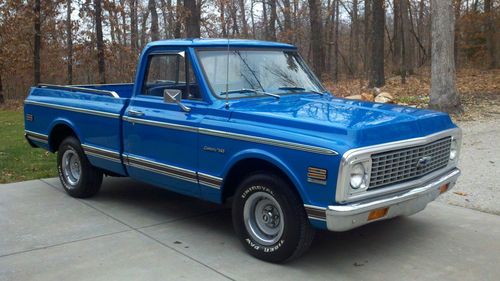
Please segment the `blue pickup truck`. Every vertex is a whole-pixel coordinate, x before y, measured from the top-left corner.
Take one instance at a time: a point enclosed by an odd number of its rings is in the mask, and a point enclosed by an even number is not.
[[[342,99],[327,92],[292,45],[279,43],[245,40],[189,39],[157,41],[147,45],[141,55],[134,84],[61,86],[42,84],[32,88],[25,102],[25,135],[29,144],[57,153],[57,166],[62,185],[70,196],[81,198],[90,197],[98,192],[104,175],[129,177],[183,194],[221,204],[231,204],[234,228],[244,247],[257,258],[272,262],[282,262],[298,257],[307,250],[313,239],[315,229],[346,231],[372,222],[416,213],[424,209],[427,204],[454,186],[460,173],[457,164],[461,143],[461,131],[445,113],[400,106]]]

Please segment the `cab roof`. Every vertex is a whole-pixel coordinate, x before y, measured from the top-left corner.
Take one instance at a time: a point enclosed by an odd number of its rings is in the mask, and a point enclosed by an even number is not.
[[[147,44],[146,48],[158,46],[169,46],[192,47],[224,47],[229,45],[231,47],[239,47],[270,48],[274,48],[297,49],[294,45],[283,43],[274,42],[268,41],[252,40],[240,39],[227,39],[219,38],[221,39],[201,38],[192,38],[188,39],[177,39],[161,40],[152,42]]]

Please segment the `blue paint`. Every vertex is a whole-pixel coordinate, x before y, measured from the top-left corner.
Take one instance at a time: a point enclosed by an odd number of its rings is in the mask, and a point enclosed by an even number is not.
[[[138,64],[135,84],[100,85],[81,85],[88,88],[115,91],[121,98],[115,98],[101,95],[44,88],[31,88],[24,111],[34,116],[34,121],[25,121],[26,130],[47,135],[51,144],[53,128],[64,125],[73,130],[81,143],[117,152],[125,159],[129,156],[144,158],[158,166],[167,165],[220,178],[222,182],[219,189],[198,183],[184,180],[148,170],[131,166],[125,161],[118,163],[96,157],[89,157],[90,162],[99,168],[188,195],[219,203],[223,201],[224,180],[233,165],[246,159],[259,159],[269,162],[283,171],[294,185],[305,204],[323,207],[334,204],[339,165],[342,155],[350,149],[424,136],[455,127],[448,115],[438,112],[392,105],[342,99],[334,96],[308,93],[284,95],[279,99],[267,96],[230,100],[229,110],[225,106],[225,101],[214,97],[210,91],[196,56],[196,49],[227,48],[228,41],[224,39],[181,39],[152,42],[144,50]],[[144,76],[147,70],[147,61],[150,54],[171,51],[184,51],[192,66],[202,100],[184,100],[184,104],[192,109],[189,113],[182,111],[178,105],[164,103],[162,97],[146,96],[142,92]],[[339,155],[326,155],[244,140],[199,133],[200,128],[294,143],[335,150]],[[294,46],[280,43],[244,40],[229,40],[230,48],[296,50]],[[144,112],[142,120],[183,126],[184,130],[123,121],[121,117],[133,117],[127,112],[132,109]],[[328,178],[326,186],[307,182],[307,168],[313,166],[328,170]],[[61,106],[109,114],[104,116],[53,107]],[[310,220],[316,228],[326,228],[323,221]],[[36,142],[38,146],[53,151],[58,149]],[[223,153],[208,151],[206,147],[223,149]],[[55,105],[49,107],[31,102]]]

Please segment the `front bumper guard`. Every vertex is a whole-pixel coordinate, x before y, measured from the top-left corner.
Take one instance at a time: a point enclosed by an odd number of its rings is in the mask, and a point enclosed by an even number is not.
[[[367,200],[360,202],[343,205],[328,206],[326,209],[326,222],[328,230],[335,231],[345,231],[376,221],[388,219],[399,216],[408,216],[423,210],[429,202],[434,201],[442,192],[439,187],[448,184],[447,191],[453,188],[456,183],[457,179],[461,173],[458,167],[454,169],[442,175],[431,180],[420,187],[414,188],[398,194],[375,199]],[[371,211],[377,210],[388,207],[386,215],[378,219],[370,220],[368,218]]]

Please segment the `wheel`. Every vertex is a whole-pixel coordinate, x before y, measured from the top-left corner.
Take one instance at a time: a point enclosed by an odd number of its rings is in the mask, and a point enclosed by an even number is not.
[[[310,224],[300,199],[288,183],[277,175],[261,172],[249,176],[238,186],[233,202],[232,215],[234,228],[241,242],[249,253],[261,260],[277,263],[285,262],[301,256],[310,246],[314,237],[314,230]]]
[[[70,196],[78,198],[87,198],[96,194],[100,189],[102,181],[103,175],[101,171],[91,165],[84,153],[77,138],[71,136],[63,140],[58,149],[57,162],[58,174],[63,187]]]

